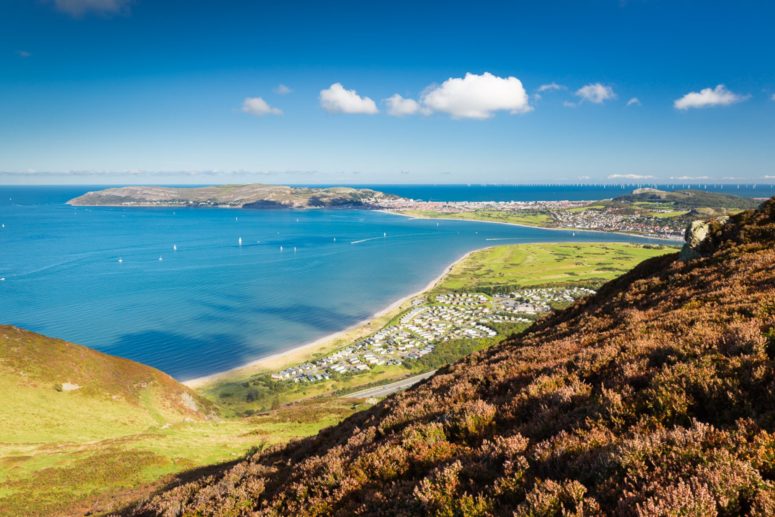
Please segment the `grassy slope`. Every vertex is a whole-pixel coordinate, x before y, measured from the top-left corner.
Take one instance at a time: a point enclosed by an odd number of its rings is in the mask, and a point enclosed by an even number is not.
[[[257,455],[233,467],[170,490],[133,511],[141,516],[170,511],[245,514],[257,509],[262,515],[518,515],[775,515],[775,203],[774,199],[756,213],[739,214],[729,224],[712,227],[710,237],[699,247],[704,256],[685,262],[675,254],[651,259],[600,289],[596,295],[546,319],[519,336],[446,367],[430,379],[312,438],[285,448]]]
[[[0,443],[32,443],[56,440],[75,442],[88,442],[98,438],[119,436],[153,426],[189,420],[204,420],[213,409],[211,405],[167,375],[140,364],[103,354],[87,348],[7,326],[0,326],[0,388],[3,393],[14,393],[0,407]],[[62,391],[60,386],[67,383],[80,386],[72,391]],[[195,402],[191,408],[186,400]]]
[[[279,443],[316,433],[320,429],[335,423],[355,409],[343,401],[318,402],[306,411],[298,408],[247,419],[223,420],[211,417],[215,408],[206,400],[161,372],[134,362],[106,355],[86,348],[3,325],[0,329],[0,391],[3,395],[0,407],[0,515],[49,513],[94,498],[106,501],[123,492],[157,480],[162,476],[204,465],[236,459],[253,446]],[[81,388],[71,391],[60,391],[63,383],[77,384]],[[199,409],[193,411],[187,401],[194,401]]]

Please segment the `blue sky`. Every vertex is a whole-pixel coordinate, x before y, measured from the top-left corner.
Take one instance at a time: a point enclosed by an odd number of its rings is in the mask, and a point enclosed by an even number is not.
[[[457,183],[775,181],[775,5],[766,1],[611,0],[434,2],[366,1],[4,0],[0,6],[0,183],[210,183],[242,181],[285,183]]]

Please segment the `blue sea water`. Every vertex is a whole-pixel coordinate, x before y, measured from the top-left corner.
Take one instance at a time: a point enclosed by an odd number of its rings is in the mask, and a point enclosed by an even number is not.
[[[0,323],[15,325],[155,366],[182,380],[220,371],[315,339],[350,326],[400,298],[423,287],[453,261],[470,250],[500,243],[563,241],[645,241],[639,238],[607,234],[561,232],[483,223],[417,220],[376,212],[349,210],[282,211],[278,210],[92,208],[67,206],[65,201],[95,187],[0,187],[0,275]]]

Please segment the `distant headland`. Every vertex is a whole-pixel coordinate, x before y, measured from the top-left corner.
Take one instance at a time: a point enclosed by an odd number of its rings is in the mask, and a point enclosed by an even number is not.
[[[70,200],[68,204],[76,206],[176,207],[209,207],[271,209],[338,208],[380,208],[387,201],[399,199],[399,197],[374,190],[343,187],[317,188],[313,187],[299,187],[259,184],[248,184],[182,188],[154,186],[133,186],[113,188],[90,192]]]
[[[276,209],[345,208],[383,211],[415,218],[472,220],[552,229],[612,232],[642,235],[659,238],[682,239],[686,228],[695,219],[732,215],[743,210],[756,208],[761,200],[722,193],[693,190],[664,191],[653,188],[637,188],[627,195],[606,199],[579,201],[427,201],[411,199],[371,189],[346,187],[299,187],[257,184],[181,188],[136,186],[106,189],[87,193],[68,201],[69,205],[82,206],[158,207],[212,207],[258,209]]]

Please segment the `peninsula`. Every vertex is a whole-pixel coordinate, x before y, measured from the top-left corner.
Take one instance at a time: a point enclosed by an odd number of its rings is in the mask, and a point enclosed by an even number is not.
[[[164,207],[211,207],[261,209],[345,208],[383,211],[414,218],[470,220],[554,229],[613,232],[681,240],[688,224],[694,219],[733,215],[743,210],[756,208],[762,200],[700,190],[665,191],[652,188],[635,189],[629,194],[610,199],[577,201],[426,201],[406,198],[370,189],[345,187],[299,187],[261,184],[184,187],[132,186],[94,191],[72,199],[67,203],[77,206]]]
[[[270,209],[341,208],[371,208],[382,207],[385,202],[398,199],[397,196],[369,189],[360,189],[345,187],[316,188],[258,184],[247,184],[181,188],[154,186],[130,186],[89,192],[70,200],[68,204],[76,206],[175,207],[211,207],[234,208]]]

